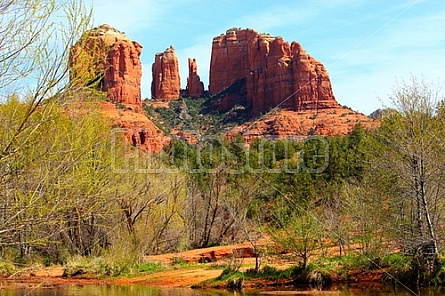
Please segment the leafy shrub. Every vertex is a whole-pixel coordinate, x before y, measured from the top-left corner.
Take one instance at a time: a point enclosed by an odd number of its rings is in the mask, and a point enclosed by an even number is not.
[[[182,266],[186,264],[186,261],[181,257],[173,257],[172,260],[172,264],[174,265],[178,265]]]
[[[137,264],[135,267],[139,272],[144,273],[150,273],[159,271],[163,270],[163,266],[161,264],[157,263],[145,262],[147,263]]]
[[[292,279],[294,284],[308,284],[315,287],[320,288],[327,284],[331,282],[331,277],[329,273],[325,271],[317,269],[316,265],[308,264],[305,268],[301,265],[295,266],[289,269],[291,279]]]
[[[441,262],[432,278],[431,283],[438,286],[443,286],[445,283],[445,262]]]
[[[3,276],[8,276],[14,273],[16,270],[15,266],[11,263],[2,261],[0,261],[0,275]]]
[[[217,281],[227,281],[231,279],[240,277],[244,277],[243,273],[238,271],[234,271],[233,269],[228,266],[226,267],[225,267],[221,274],[221,275],[216,278]]]

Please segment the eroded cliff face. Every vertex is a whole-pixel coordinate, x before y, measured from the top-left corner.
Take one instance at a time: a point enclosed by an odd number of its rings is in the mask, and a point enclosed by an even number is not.
[[[200,77],[197,72],[197,64],[196,59],[189,58],[188,60],[189,74],[187,80],[187,95],[192,98],[198,98],[203,96],[204,94],[204,85],[202,81],[201,83]]]
[[[145,115],[142,110],[141,91],[141,83],[142,69],[140,59],[142,47],[138,42],[132,41],[123,33],[106,24],[85,33],[71,50],[70,69],[70,81],[80,87],[92,87],[106,93],[107,102],[99,102],[98,111],[110,118],[114,127],[120,128],[119,133],[126,138],[129,144],[150,152],[159,152],[169,139],[164,136],[161,130],[154,125]]]
[[[155,54],[155,60],[152,66],[152,73],[153,77],[152,81],[151,88],[152,99],[165,101],[178,99],[180,96],[180,84],[179,65],[177,57],[173,46],[171,46],[164,51],[165,52]]]
[[[165,136],[161,130],[143,113],[135,112],[127,108],[123,109],[118,108],[113,104],[109,102],[102,102],[98,109],[101,113],[111,119],[113,126],[117,128],[113,130],[113,136],[123,136],[129,146],[133,146],[150,153],[160,152],[164,146],[168,145],[171,139]]]
[[[368,117],[363,114],[341,107],[336,108],[323,109],[316,111],[302,111],[298,112],[289,110],[278,110],[271,112],[256,120],[251,122],[247,122],[234,128],[227,133],[227,138],[232,139],[238,135],[241,135],[247,143],[251,143],[255,138],[265,138],[273,140],[287,138],[302,140],[310,136],[344,136],[350,133],[356,125],[360,123],[364,129],[372,129],[379,126],[379,121]]]
[[[242,97],[235,91],[225,95],[220,103],[224,108],[219,107],[219,111],[225,111],[239,103],[245,104],[252,109],[252,115],[258,115],[276,107],[296,111],[309,111],[340,107],[333,94],[329,76],[324,66],[305,52],[299,43],[294,42],[290,44],[281,38],[259,33],[251,29],[240,29],[234,28],[228,30],[223,34],[213,39],[210,72],[209,94],[213,95],[225,90],[236,84],[240,84],[239,90],[245,85],[245,93]]]
[[[71,50],[71,80],[80,85],[93,86],[107,93],[107,97],[111,102],[129,105],[137,110],[141,110],[141,82],[142,70],[140,58],[142,47],[138,42],[130,40],[125,34],[115,29],[108,25],[103,25],[85,33],[81,39]]]

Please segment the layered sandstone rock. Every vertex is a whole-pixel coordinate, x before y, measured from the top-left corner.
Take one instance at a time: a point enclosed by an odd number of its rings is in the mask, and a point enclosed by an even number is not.
[[[189,74],[187,80],[187,93],[189,97],[194,98],[202,97],[204,94],[204,85],[202,81],[201,83],[200,77],[197,72],[197,66],[196,59],[189,58],[188,60]]]
[[[236,83],[240,84],[239,90],[243,90],[243,83],[247,92],[242,98],[235,92],[230,92],[223,97],[221,104],[228,109],[239,103],[245,104],[252,109],[252,114],[257,115],[276,107],[297,111],[329,109],[340,107],[334,97],[328,73],[323,65],[306,53],[298,42],[287,43],[280,37],[275,37],[265,34],[261,34],[251,29],[240,29],[234,28],[213,39],[210,72],[209,94],[213,95],[226,90]]]
[[[71,50],[71,80],[78,85],[94,86],[100,90],[106,92],[109,100],[113,102],[128,105],[136,110],[141,110],[141,82],[142,70],[140,58],[142,47],[138,42],[130,40],[125,34],[115,29],[108,25],[103,25],[85,33],[81,39]]]
[[[106,93],[108,102],[98,102],[97,110],[110,118],[114,127],[119,127],[118,131],[126,138],[129,144],[149,152],[159,152],[164,145],[168,144],[169,139],[164,136],[161,130],[150,121],[142,111],[141,90],[141,81],[142,71],[140,57],[142,47],[139,43],[132,41],[123,33],[107,25],[103,25],[95,29],[86,32],[71,50],[70,69],[70,76],[71,82],[82,87],[93,87]]]
[[[301,140],[313,135],[326,136],[343,136],[349,134],[355,126],[360,123],[364,128],[369,129],[375,128],[379,125],[379,121],[366,116],[346,108],[338,107],[337,108],[321,109],[317,111],[302,111],[298,112],[289,110],[278,110],[269,113],[254,122],[247,122],[234,128],[226,134],[230,140],[239,134],[249,143],[256,138],[263,138],[276,139],[289,138]]]
[[[134,112],[128,109],[118,109],[114,104],[107,102],[102,102],[99,108],[100,112],[111,119],[113,126],[119,128],[114,130],[115,136],[122,136],[126,139],[128,144],[132,146],[148,152],[157,152],[161,151],[163,147],[169,144],[170,138],[165,136],[161,130],[150,120],[142,113]]]
[[[155,54],[155,61],[152,66],[152,72],[153,78],[152,82],[151,89],[152,98],[156,100],[174,100],[180,98],[180,84],[179,65],[177,57],[173,46],[171,46],[163,52]]]

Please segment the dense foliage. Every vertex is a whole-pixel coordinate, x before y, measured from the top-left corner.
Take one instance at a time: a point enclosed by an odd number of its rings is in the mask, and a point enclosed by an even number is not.
[[[380,127],[374,130],[365,130],[358,124],[349,135],[342,137],[310,137],[303,141],[257,139],[248,145],[240,135],[229,142],[222,133],[194,145],[175,139],[158,155],[147,155],[118,137],[110,137],[111,126],[95,109],[96,101],[102,98],[92,92],[78,92],[73,95],[59,94],[59,99],[42,102],[26,121],[26,132],[14,140],[20,144],[13,153],[2,159],[1,240],[3,258],[19,262],[43,260],[48,263],[64,262],[78,255],[111,256],[135,263],[143,255],[245,241],[250,241],[258,255],[262,252],[257,242],[266,235],[305,268],[316,254],[327,256],[334,246],[340,256],[350,256],[353,249],[377,265],[391,254],[398,253],[411,263],[402,265],[409,279],[424,280],[435,274],[441,264],[444,206],[441,182],[444,163],[441,140],[444,136],[442,103],[429,106],[437,99],[428,92],[432,87],[414,80],[412,85],[401,85],[394,100],[403,107],[385,111]],[[0,107],[2,130],[1,143],[10,143],[11,130],[16,130],[28,105],[12,97]],[[97,99],[86,102],[85,97]]]
[[[18,266],[31,262],[64,263],[78,256],[107,256],[116,264],[106,269],[109,274],[119,273],[145,255],[244,241],[251,243],[258,258],[262,251],[257,242],[267,236],[305,269],[315,255],[328,256],[328,247],[341,256],[351,256],[353,249],[376,266],[397,265],[390,258],[398,258],[409,279],[421,282],[442,271],[441,262],[445,233],[444,167],[445,111],[442,97],[434,86],[415,79],[396,88],[393,99],[394,109],[385,110],[379,129],[365,130],[358,124],[349,135],[342,137],[308,137],[305,141],[257,139],[247,144],[240,135],[229,142],[222,132],[242,119],[245,110],[239,106],[225,114],[204,113],[205,99],[184,99],[170,104],[169,108],[154,108],[147,104],[145,111],[168,131],[174,127],[197,131],[206,137],[195,146],[175,139],[161,153],[150,156],[130,145],[113,133],[110,123],[97,110],[97,102],[103,100],[103,94],[84,88],[72,79],[67,83],[69,47],[83,30],[88,18],[78,1],[54,1],[50,2],[0,1],[1,24],[9,29],[0,31],[0,261],[11,261]],[[68,24],[63,25],[64,46],[54,48],[51,36],[60,31],[46,24],[62,10],[68,17]],[[17,28],[22,38],[12,38],[8,31]],[[21,12],[16,19],[6,17],[10,11]]]

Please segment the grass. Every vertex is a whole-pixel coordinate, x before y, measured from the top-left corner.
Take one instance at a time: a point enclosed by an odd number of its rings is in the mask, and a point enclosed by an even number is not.
[[[326,274],[319,271],[315,270],[313,266],[301,267],[303,266],[292,266],[284,270],[271,266],[265,266],[259,270],[249,269],[244,272],[234,270],[227,266],[217,278],[203,282],[202,286],[217,288],[224,287],[229,288],[233,286],[236,289],[246,281],[253,282],[255,286],[267,284],[267,283],[275,285],[282,284],[307,284],[320,286],[330,281],[330,277]]]
[[[288,268],[283,270],[278,269],[274,267],[266,265],[261,269],[257,271],[253,269],[249,269],[244,273],[246,277],[251,279],[258,278],[272,280],[276,281],[282,279],[290,279],[293,269],[293,267]]]
[[[214,280],[217,281],[227,281],[231,279],[240,277],[244,277],[244,273],[239,271],[236,271],[228,267],[224,268],[220,276],[219,276]]]
[[[140,273],[147,274],[151,274],[157,272],[159,272],[165,269],[161,264],[157,263],[145,262],[146,263],[138,264],[136,265],[134,269],[138,272]]]
[[[149,274],[161,271],[165,269],[161,264],[148,262],[138,263],[131,260],[113,260],[106,256],[100,257],[89,257],[75,256],[69,260],[66,266],[67,271],[66,272],[69,276],[84,275],[91,275],[97,278],[110,277],[131,277]]]
[[[335,273],[341,276],[347,274],[351,270],[359,270],[363,272],[368,271],[376,267],[369,258],[361,254],[355,253],[351,253],[343,256],[327,257],[321,257],[316,260],[309,265],[313,266],[317,270],[324,273]]]

